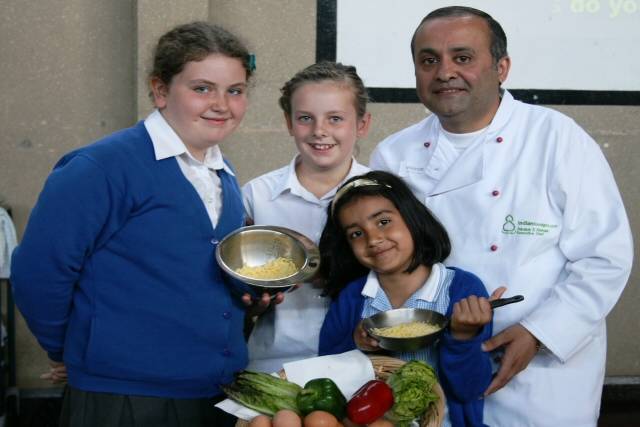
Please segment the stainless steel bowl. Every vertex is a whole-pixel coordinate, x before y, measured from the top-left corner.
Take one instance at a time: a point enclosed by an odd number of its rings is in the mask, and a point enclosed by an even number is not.
[[[320,257],[318,248],[312,241],[305,236],[293,230],[284,227],[255,225],[241,228],[229,234],[217,245],[215,257],[218,263],[225,272],[234,279],[250,286],[241,290],[258,297],[263,292],[274,294],[281,291],[285,291],[295,284],[308,281],[317,273],[320,263]],[[296,266],[297,272],[287,277],[276,279],[259,279],[248,277],[239,274],[235,271],[245,265],[254,267],[262,265],[279,257],[290,258]]]
[[[392,351],[413,351],[427,347],[435,342],[443,332],[448,322],[448,318],[440,313],[425,309],[402,308],[381,312],[363,320],[363,325],[368,334],[379,342],[381,348]],[[437,325],[440,329],[433,333],[421,336],[408,338],[396,338],[379,336],[372,331],[372,328],[378,328],[394,326],[414,321],[419,321]]]

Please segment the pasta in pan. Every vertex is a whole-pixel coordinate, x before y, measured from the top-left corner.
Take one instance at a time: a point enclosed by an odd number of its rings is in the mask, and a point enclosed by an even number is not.
[[[435,324],[417,321],[410,322],[401,324],[394,326],[378,328],[372,328],[372,332],[377,335],[384,337],[395,338],[410,338],[427,335],[436,332],[442,328]]]

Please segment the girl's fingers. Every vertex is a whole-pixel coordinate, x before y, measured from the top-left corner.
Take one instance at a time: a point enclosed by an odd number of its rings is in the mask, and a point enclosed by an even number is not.
[[[452,316],[455,325],[462,327],[465,325],[477,327],[488,323],[492,317],[492,310],[489,302],[485,297],[470,296],[460,300],[454,305]]]
[[[39,378],[47,381],[53,384],[63,383],[67,381],[67,377],[66,370],[58,371],[60,370],[52,369],[48,372],[41,374]]]
[[[462,313],[466,313],[470,311],[470,297],[458,301],[460,309]]]
[[[248,294],[244,294],[241,298],[243,303],[246,306],[251,306],[252,304],[252,300],[250,295]]]
[[[375,351],[379,349],[378,341],[369,336],[365,329],[363,327],[361,322],[356,328],[354,332],[354,340],[357,348],[364,351]]]
[[[489,301],[492,301],[501,298],[504,293],[505,293],[507,289],[505,286],[501,286],[494,290],[490,297],[489,296]]]

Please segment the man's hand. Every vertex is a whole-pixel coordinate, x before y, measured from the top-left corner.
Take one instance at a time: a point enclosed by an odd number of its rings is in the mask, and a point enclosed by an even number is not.
[[[67,375],[66,366],[61,362],[49,361],[50,367],[48,372],[43,373],[40,377],[42,379],[47,380],[53,384],[62,384],[67,382]]]
[[[537,339],[525,328],[520,323],[509,327],[504,330],[483,343],[483,350],[488,352],[500,347],[504,347],[505,351],[500,364],[500,368],[487,389],[484,394],[486,396],[490,395],[506,385],[515,375],[526,368],[537,352]]]

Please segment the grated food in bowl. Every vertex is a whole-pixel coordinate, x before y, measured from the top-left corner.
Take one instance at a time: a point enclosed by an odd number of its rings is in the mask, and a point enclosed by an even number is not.
[[[437,325],[419,321],[414,321],[412,322],[404,323],[397,325],[388,327],[376,328],[372,328],[371,331],[375,334],[383,337],[394,338],[412,338],[431,334],[441,329],[441,327]]]
[[[296,273],[298,269],[292,259],[281,257],[277,258],[259,266],[249,266],[245,265],[235,270],[235,272],[243,276],[258,279],[281,279],[292,275]]]

